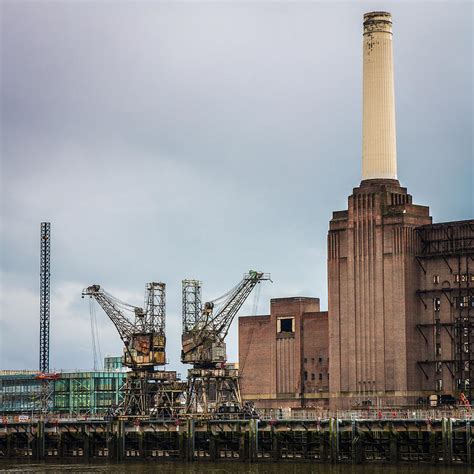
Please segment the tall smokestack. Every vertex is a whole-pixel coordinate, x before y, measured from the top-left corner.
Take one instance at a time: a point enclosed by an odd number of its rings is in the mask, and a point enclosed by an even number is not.
[[[362,163],[362,180],[379,179],[397,179],[396,142],[395,111],[393,70],[392,47],[392,27],[391,14],[386,12],[372,12],[364,14],[363,73],[363,140]]]

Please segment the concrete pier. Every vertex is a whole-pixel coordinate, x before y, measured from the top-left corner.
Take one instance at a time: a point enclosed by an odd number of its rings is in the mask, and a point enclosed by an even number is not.
[[[41,460],[56,459],[133,461],[138,460],[208,460],[213,461],[224,460],[257,462],[274,461],[306,461],[328,463],[390,463],[417,462],[447,465],[460,464],[473,465],[471,419],[462,420],[445,417],[437,419],[341,419],[337,418],[298,420],[202,420],[198,419],[141,421],[67,420],[3,423],[0,427],[0,458]]]

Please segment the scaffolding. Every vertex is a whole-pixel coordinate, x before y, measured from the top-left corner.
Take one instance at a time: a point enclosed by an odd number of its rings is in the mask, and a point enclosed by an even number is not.
[[[451,277],[450,281],[440,281],[439,275],[434,274],[430,288],[420,289],[415,293],[426,311],[432,305],[434,316],[432,322],[417,324],[417,329],[427,345],[432,335],[434,343],[434,353],[431,359],[417,362],[426,379],[430,379],[426,370],[428,366],[435,374],[439,374],[443,366],[447,368],[454,382],[454,388],[458,393],[463,392],[471,399],[473,394],[472,386],[474,367],[474,227],[474,220],[467,220],[422,226],[416,229],[421,245],[421,251],[416,257],[418,263],[425,276],[433,260],[440,261]],[[441,351],[441,335],[444,330],[448,334],[451,345],[451,351]],[[448,321],[441,317],[441,302],[444,298],[450,306],[450,316]],[[442,383],[436,382],[435,392],[443,392]]]

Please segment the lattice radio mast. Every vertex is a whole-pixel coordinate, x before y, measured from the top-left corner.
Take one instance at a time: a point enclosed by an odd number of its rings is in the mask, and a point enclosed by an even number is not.
[[[49,373],[49,350],[50,328],[50,257],[51,235],[51,224],[48,222],[41,222],[41,236],[40,247],[41,251],[40,260],[40,338],[39,361],[39,370],[43,373]]]

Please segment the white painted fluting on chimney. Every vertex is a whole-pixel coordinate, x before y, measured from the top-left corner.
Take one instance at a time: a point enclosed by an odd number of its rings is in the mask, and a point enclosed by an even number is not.
[[[363,69],[363,139],[362,162],[362,179],[397,179],[396,137],[394,87],[393,72],[392,41],[392,22],[390,13],[382,12],[371,12],[364,15]]]

